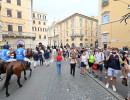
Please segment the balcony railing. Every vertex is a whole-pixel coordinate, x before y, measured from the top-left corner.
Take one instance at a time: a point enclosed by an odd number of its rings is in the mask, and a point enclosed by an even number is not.
[[[103,7],[109,4],[109,0],[103,0],[102,4],[102,8]]]
[[[23,37],[27,38],[27,37],[31,38],[35,38],[36,36],[37,35],[33,33],[21,32],[7,31],[2,31],[2,35],[5,37]]]
[[[85,35],[83,34],[72,34],[71,37],[83,37]]]

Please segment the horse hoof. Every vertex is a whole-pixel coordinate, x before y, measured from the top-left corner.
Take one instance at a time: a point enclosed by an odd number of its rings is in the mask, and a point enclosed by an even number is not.
[[[21,89],[22,86],[23,85],[19,85]]]
[[[6,92],[6,97],[9,97],[11,95],[7,93]]]

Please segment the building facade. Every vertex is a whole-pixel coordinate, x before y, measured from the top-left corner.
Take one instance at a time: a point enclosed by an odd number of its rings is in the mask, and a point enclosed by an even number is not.
[[[32,8],[33,0],[2,0],[1,3],[1,13],[2,29],[2,40],[6,41],[10,45],[11,45],[12,48],[16,49],[17,47],[17,41],[23,41],[24,43],[26,48],[30,48],[35,46],[34,45],[33,41],[35,38],[35,34],[32,33]]]
[[[32,15],[33,19],[32,22],[33,26],[32,24],[32,30],[35,35],[36,33],[36,38],[35,43],[37,46],[40,42],[41,43],[45,46],[49,45],[48,44],[47,29],[47,14],[43,12],[35,10],[33,10],[33,17]]]
[[[129,46],[130,48],[130,18],[127,19],[127,23],[126,26],[124,20],[121,24],[122,16],[123,16],[130,12],[130,9],[128,9],[128,4],[130,4],[130,1],[128,0],[126,0],[123,2],[119,0],[99,0],[99,47],[103,48],[110,47],[116,47],[121,48],[125,46]]]
[[[98,37],[98,20],[94,18],[90,17],[77,13],[74,14],[63,20],[57,23],[58,25],[59,42],[59,46],[63,46],[72,47],[76,46],[77,47],[97,47]]]
[[[53,22],[50,27],[47,28],[48,40],[48,45],[51,46],[59,46],[59,37],[58,26],[57,22]]]

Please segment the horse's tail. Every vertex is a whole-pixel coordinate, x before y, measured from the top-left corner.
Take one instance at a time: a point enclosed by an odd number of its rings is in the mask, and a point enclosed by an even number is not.
[[[13,65],[11,65],[11,67],[7,70],[7,74],[5,82],[2,90],[8,85],[12,75],[13,75],[13,69],[12,71]]]

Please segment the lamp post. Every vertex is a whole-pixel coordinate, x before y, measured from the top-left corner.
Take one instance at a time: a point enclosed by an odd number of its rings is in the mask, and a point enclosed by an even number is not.
[[[55,26],[54,28],[54,47],[55,45]]]

